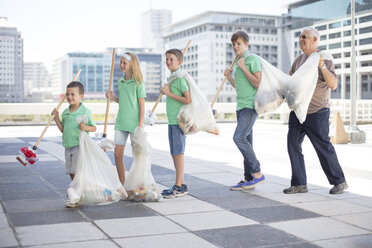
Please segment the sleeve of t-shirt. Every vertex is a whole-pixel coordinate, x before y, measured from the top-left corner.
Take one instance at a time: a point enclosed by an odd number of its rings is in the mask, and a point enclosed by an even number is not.
[[[252,74],[258,72],[262,71],[262,66],[261,61],[259,57],[253,55],[253,59],[250,59],[246,60],[246,65],[249,70],[250,68],[250,71]]]
[[[140,83],[142,84],[136,86],[137,92],[137,96],[138,100],[140,98],[146,98],[146,93],[144,83]]]
[[[96,124],[93,118],[92,112],[88,109],[87,110],[88,121],[87,125],[90,126],[96,126]]]
[[[183,93],[189,90],[189,87],[186,79],[184,78],[180,78],[180,79],[176,81],[178,81],[177,84],[178,89]]]

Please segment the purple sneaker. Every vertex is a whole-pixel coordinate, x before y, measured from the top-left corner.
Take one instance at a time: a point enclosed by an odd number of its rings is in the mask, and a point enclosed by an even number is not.
[[[253,179],[249,181],[247,181],[240,187],[243,189],[253,189],[259,184],[263,182],[264,182],[265,178],[263,174],[261,178],[257,178],[253,177]]]

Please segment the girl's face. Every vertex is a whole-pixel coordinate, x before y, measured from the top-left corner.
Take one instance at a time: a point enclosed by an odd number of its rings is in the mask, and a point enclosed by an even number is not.
[[[168,53],[166,55],[166,64],[168,68],[171,72],[173,72],[177,71],[180,66],[182,63],[181,61],[177,59],[177,58],[174,54]]]
[[[126,73],[130,73],[131,71],[131,65],[129,61],[123,57],[121,57],[120,60],[120,67],[122,72]]]
[[[232,42],[233,49],[236,55],[241,56],[243,56],[246,51],[248,48],[249,42],[244,42],[243,39],[239,38],[234,42]]]
[[[66,89],[66,99],[69,104],[75,106],[79,105],[82,98],[83,98],[84,94],[80,94],[79,92],[79,88],[77,87],[70,87]]]

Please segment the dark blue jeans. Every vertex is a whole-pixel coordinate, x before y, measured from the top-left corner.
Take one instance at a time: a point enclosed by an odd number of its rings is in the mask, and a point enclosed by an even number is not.
[[[255,110],[249,108],[245,108],[237,111],[237,125],[236,129],[234,133],[233,139],[235,143],[239,149],[244,158],[244,173],[245,179],[249,181],[253,179],[252,173],[256,173],[261,171],[259,162],[256,157],[255,153],[253,149],[253,131],[252,133],[253,126],[257,118],[257,114]]]
[[[289,122],[289,129],[287,137],[287,147],[291,163],[292,173],[291,186],[306,185],[307,183],[304,159],[302,152],[302,143],[306,134],[314,147],[320,161],[321,166],[331,185],[336,185],[345,182],[344,174],[338,160],[337,155],[329,137],[329,124],[330,108],[324,108],[313,114],[308,114],[304,123],[301,124],[293,111],[290,113]]]

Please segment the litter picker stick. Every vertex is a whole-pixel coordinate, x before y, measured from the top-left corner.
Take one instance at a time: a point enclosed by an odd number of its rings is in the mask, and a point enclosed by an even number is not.
[[[226,75],[220,86],[211,104],[211,106],[212,108],[215,103],[219,94],[227,79]],[[237,59],[239,57],[236,55],[233,62],[232,63],[229,68],[231,70]]]
[[[106,138],[106,133],[108,120],[109,110],[110,103],[110,99],[108,96],[107,101],[106,108],[105,119],[103,135],[103,138]],[[111,69],[110,75],[109,88],[108,90],[111,91],[112,89],[113,74],[114,70],[115,54],[115,48],[113,48],[112,58]]]
[[[151,114],[153,114],[158,104],[161,100],[163,95],[161,92],[160,94],[154,105],[152,109]],[[191,40],[189,40],[183,52],[183,55],[185,55],[187,51],[189,46],[190,46],[191,42]]]
[[[54,115],[52,115],[48,122],[39,138],[35,144],[32,149],[35,150],[36,150],[44,135],[54,118]],[[60,100],[58,106],[57,104],[56,110],[58,111],[66,97],[66,95],[64,95]],[[79,69],[75,76],[73,80],[74,81],[78,78],[81,71],[81,69]]]

